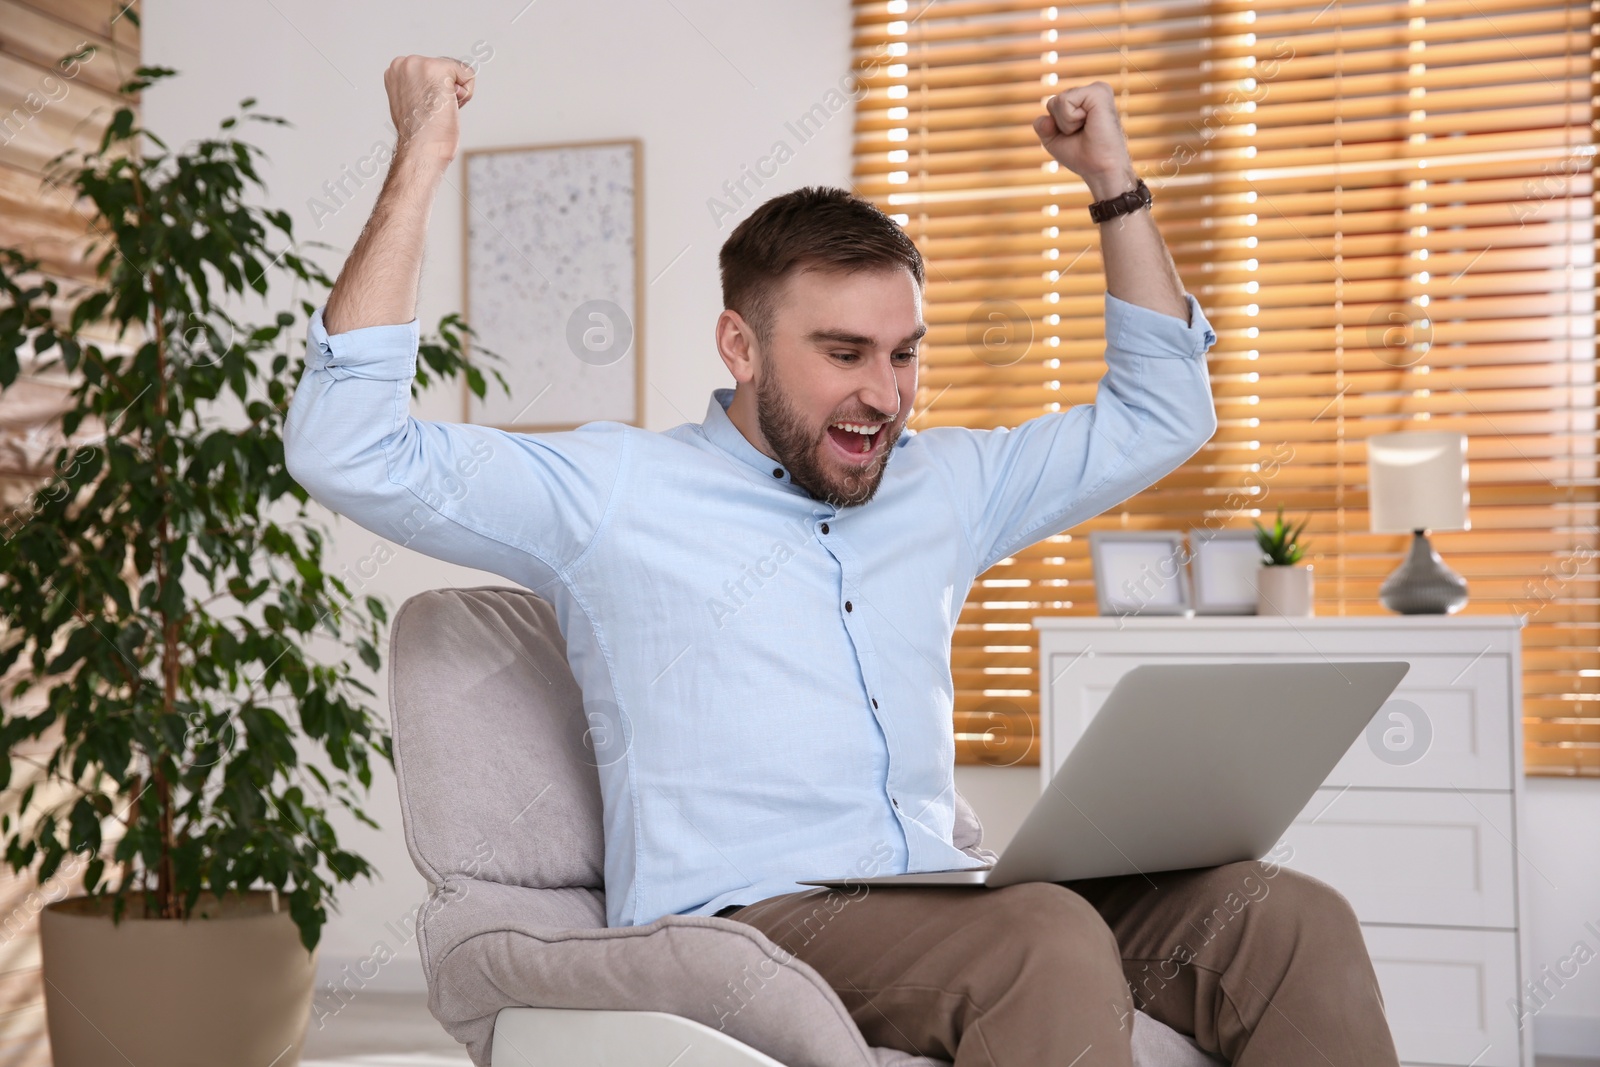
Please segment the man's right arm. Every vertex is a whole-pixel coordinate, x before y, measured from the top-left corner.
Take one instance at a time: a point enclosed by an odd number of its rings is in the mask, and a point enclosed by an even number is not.
[[[330,335],[374,325],[404,323],[415,317],[415,307],[429,216],[441,182],[459,147],[459,111],[473,97],[474,73],[470,66],[450,58],[413,56],[395,58],[384,74],[386,91],[397,136],[395,151],[373,212],[330,293],[324,322]]]
[[[307,365],[287,413],[284,437],[286,467],[313,499],[391,541],[435,557],[499,574],[537,589],[578,558],[599,530],[618,475],[627,435],[619,424],[602,424],[557,434],[515,434],[489,427],[421,421],[408,414],[418,348],[417,289],[430,207],[456,146],[455,111],[471,94],[470,69],[454,60],[413,56],[393,61],[385,78],[398,135],[396,152],[377,203],[325,306],[316,310],[308,327]]]

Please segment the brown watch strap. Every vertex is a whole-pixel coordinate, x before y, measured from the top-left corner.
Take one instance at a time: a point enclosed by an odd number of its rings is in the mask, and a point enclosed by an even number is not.
[[[1153,199],[1149,189],[1141,177],[1133,189],[1114,197],[1092,203],[1088,208],[1091,219],[1097,224],[1151,205]]]

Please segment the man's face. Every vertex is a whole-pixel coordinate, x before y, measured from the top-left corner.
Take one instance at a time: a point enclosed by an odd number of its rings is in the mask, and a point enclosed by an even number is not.
[[[806,271],[789,277],[781,290],[771,337],[757,364],[755,383],[759,428],[778,460],[788,468],[794,481],[814,497],[838,507],[863,505],[877,492],[894,445],[909,417],[917,384],[917,348],[926,327],[921,318],[921,292],[909,270],[897,269],[849,273]]]

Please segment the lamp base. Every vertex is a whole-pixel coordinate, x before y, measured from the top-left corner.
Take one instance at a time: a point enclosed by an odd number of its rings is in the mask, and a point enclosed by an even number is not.
[[[1468,602],[1466,580],[1445,565],[1428,540],[1424,531],[1416,530],[1408,558],[1381,585],[1379,598],[1384,607],[1399,614],[1450,614],[1459,610]]]

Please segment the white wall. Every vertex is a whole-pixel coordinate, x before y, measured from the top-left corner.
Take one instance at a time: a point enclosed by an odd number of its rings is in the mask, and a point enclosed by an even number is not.
[[[1562,984],[1552,981],[1545,987],[1553,992],[1532,1019],[1536,1050],[1542,1055],[1600,1055],[1600,780],[1529,778],[1525,782],[1524,849],[1518,873],[1522,891],[1528,894],[1532,967],[1537,976],[1546,965]],[[999,851],[1010,841],[1040,792],[1040,772],[1038,767],[957,767],[957,787],[973,805],[984,824],[985,845]],[[1488,1011],[1506,1011],[1504,1004],[1489,1004]]]
[[[336,246],[318,257],[332,275],[358,234],[382,179],[374,178],[322,225],[308,202],[391,134],[381,76],[392,56],[413,52],[468,57],[480,40],[494,51],[480,71],[477,97],[463,113],[464,148],[639,136],[644,143],[645,364],[649,383],[646,424],[658,430],[701,418],[711,389],[731,383],[714,352],[711,329],[721,307],[715,252],[748,207],[717,224],[706,203],[784,140],[795,156],[755,194],[756,201],[808,183],[844,184],[849,178],[849,110],[845,110],[803,145],[784,124],[817,104],[848,70],[848,14],[846,4],[737,3],[732,0],[578,4],[539,0],[519,13],[522,0],[332,4],[293,0],[221,5],[191,0],[146,0],[144,62],[178,68],[183,75],[146,95],[147,126],[174,142],[208,134],[239,98],[255,95],[263,112],[291,119],[294,130],[252,125],[248,136],[268,150],[271,198],[294,216],[298,236]],[[1600,950],[1586,923],[1600,927],[1600,781],[1529,780],[1523,883],[1532,897],[1534,967],[1559,964],[1581,940]],[[379,969],[351,970],[367,988],[422,988],[409,917],[425,891],[404,847],[392,776],[379,773],[370,805],[382,833],[339,820],[342,840],[374,863],[382,877],[346,888],[320,948],[325,979],[370,960],[380,942],[399,956]],[[1544,1053],[1600,1052],[1600,963],[1585,965],[1534,1022]],[[420,298],[423,325],[461,306],[459,162],[434,214]],[[957,784],[978,809],[995,848],[1009,840],[1037,792],[1037,768],[961,767]],[[501,578],[437,562],[403,549],[367,586],[396,606],[413,593],[449,585],[504,584]],[[378,538],[340,519],[331,552],[336,569],[368,558]],[[452,419],[460,408],[454,392],[428,396],[414,409],[420,417]],[[384,684],[369,677],[385,712]]]
[[[1537,976],[1546,965],[1553,975],[1577,975],[1557,989],[1533,1020],[1536,1050],[1547,1055],[1600,1055],[1600,780],[1528,778],[1525,789],[1524,829],[1527,846],[1518,874],[1527,894],[1532,931],[1532,969]]]
[[[479,70],[476,98],[462,111],[464,148],[638,137],[643,140],[645,308],[642,342],[647,378],[646,425],[657,430],[702,419],[712,388],[733,384],[714,351],[713,326],[722,306],[715,256],[728,233],[760,200],[806,184],[842,184],[849,177],[850,115],[847,106],[803,144],[786,126],[836,87],[849,70],[847,3],[738,3],[732,0],[584,3],[511,0],[330,3],[307,0],[255,0],[231,5],[184,0],[146,0],[144,63],[177,68],[182,75],[146,93],[144,122],[171,144],[210,134],[242,97],[256,96],[261,112],[290,119],[293,130],[251,123],[243,136],[267,150],[269,199],[292,214],[298,239],[326,241],[338,250],[312,254],[334,275],[369,213],[382,177],[367,181],[346,206],[327,217],[308,203],[322,188],[392,137],[381,75],[393,56],[414,53],[468,57],[480,41],[494,54]],[[370,808],[381,834],[339,818],[341,841],[373,862],[382,878],[344,888],[319,950],[322,977],[335,978],[349,965],[357,988],[424,988],[410,918],[426,889],[405,848],[392,773],[376,774]],[[422,325],[461,307],[459,157],[433,215],[421,291]],[[509,583],[400,549],[366,586],[396,607],[412,594],[435,587]],[[707,202],[753,167],[782,139],[794,156],[749,199],[732,216],[715,220]],[[335,570],[370,558],[378,537],[338,519],[331,554]],[[428,394],[413,410],[420,418],[457,419],[460,392]],[[386,684],[363,673],[385,716]],[[380,942],[398,957],[379,968],[371,964]]]

